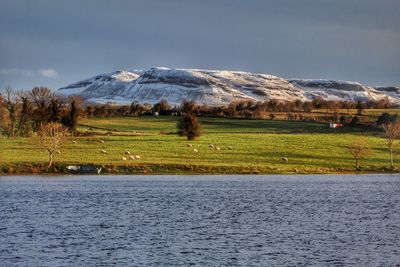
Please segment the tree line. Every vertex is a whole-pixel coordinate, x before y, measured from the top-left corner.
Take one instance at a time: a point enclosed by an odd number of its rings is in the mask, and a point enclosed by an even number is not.
[[[38,132],[41,126],[51,122],[62,124],[70,133],[75,134],[78,122],[78,116],[82,115],[82,108],[83,101],[78,97],[63,98],[54,94],[51,89],[44,87],[35,87],[29,91],[16,91],[8,86],[0,96],[0,130],[3,135],[10,137],[14,137],[18,136],[27,137],[31,136],[34,132]]]
[[[236,101],[224,106],[199,105],[191,101],[185,101],[193,105],[193,113],[198,116],[251,119],[275,119],[278,113],[286,113],[285,119],[290,120],[332,122],[347,124],[358,124],[365,109],[386,109],[394,107],[388,99],[382,99],[378,101],[339,101],[325,100],[318,97],[310,101],[303,101],[299,100],[291,101],[281,101],[273,99],[261,102],[256,102],[248,100],[244,101]],[[172,106],[166,100],[162,100],[154,105],[148,104],[141,104],[133,102],[129,105],[112,105],[111,103],[86,105],[84,112],[85,115],[91,117],[133,116],[158,115],[182,115],[183,113],[181,106]],[[350,114],[350,110],[357,110],[356,114]],[[322,115],[314,116],[321,110]],[[345,109],[345,114],[338,112]]]

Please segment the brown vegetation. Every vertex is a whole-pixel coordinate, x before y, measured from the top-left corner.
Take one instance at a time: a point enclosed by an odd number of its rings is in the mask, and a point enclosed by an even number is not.
[[[48,165],[49,169],[52,166],[54,154],[57,153],[61,154],[61,149],[62,145],[66,138],[68,133],[64,126],[62,124],[55,122],[51,122],[46,124],[41,125],[38,131],[38,136],[40,145],[48,152],[49,157],[49,161]]]
[[[361,170],[360,163],[361,159],[368,154],[368,147],[367,142],[365,139],[361,138],[357,138],[352,141],[351,142],[348,146],[349,153],[350,153],[353,158],[355,163],[355,167],[356,171],[360,171]]]
[[[387,146],[389,150],[390,163],[390,167],[393,171],[394,167],[394,160],[393,156],[394,148],[396,144],[395,142],[400,136],[400,121],[396,121],[392,122],[388,122],[382,126],[384,130],[385,135],[387,142]]]

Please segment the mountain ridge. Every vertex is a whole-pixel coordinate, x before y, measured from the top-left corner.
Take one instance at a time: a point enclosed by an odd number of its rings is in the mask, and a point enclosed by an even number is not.
[[[317,97],[321,97],[328,100],[375,101],[386,98],[391,102],[396,104],[400,104],[400,87],[393,86],[381,87],[366,86],[358,82],[321,79],[285,79],[274,75],[239,71],[188,69],[177,69],[161,67],[155,67],[145,71],[141,70],[135,70],[131,71],[123,70],[98,75],[88,78],[58,89],[56,93],[64,96],[79,95],[87,102],[96,103],[103,103],[128,104],[133,102],[154,104],[164,99],[173,104],[178,105],[185,100],[193,100],[200,104],[215,105],[226,105],[233,101],[247,100],[256,101],[263,101],[272,99],[293,101],[297,99],[304,101],[311,100]]]

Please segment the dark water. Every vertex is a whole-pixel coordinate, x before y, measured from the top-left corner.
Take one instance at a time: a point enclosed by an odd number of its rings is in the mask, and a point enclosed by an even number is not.
[[[76,177],[0,177],[0,266],[225,266],[400,266],[400,177],[392,175],[350,176],[144,176]]]

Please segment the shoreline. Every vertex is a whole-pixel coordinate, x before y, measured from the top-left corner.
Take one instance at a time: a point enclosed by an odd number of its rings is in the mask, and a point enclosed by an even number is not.
[[[80,166],[87,165],[101,167],[102,171],[98,174],[93,172],[74,172],[66,169],[67,164],[59,163],[49,169],[45,164],[34,164],[36,165],[20,164],[6,165],[0,166],[0,176],[15,176],[20,175],[24,176],[35,175],[46,175],[59,176],[70,175],[74,176],[85,175],[97,175],[101,176],[114,175],[314,175],[330,175],[335,174],[339,175],[352,174],[396,174],[400,173],[400,169],[389,170],[389,168],[369,169],[358,171],[342,168],[338,169],[332,168],[315,168],[311,167],[295,168],[291,170],[281,170],[275,167],[250,167],[244,168],[225,166],[184,165],[176,164],[153,164],[131,165],[105,165],[83,164],[75,164]]]

